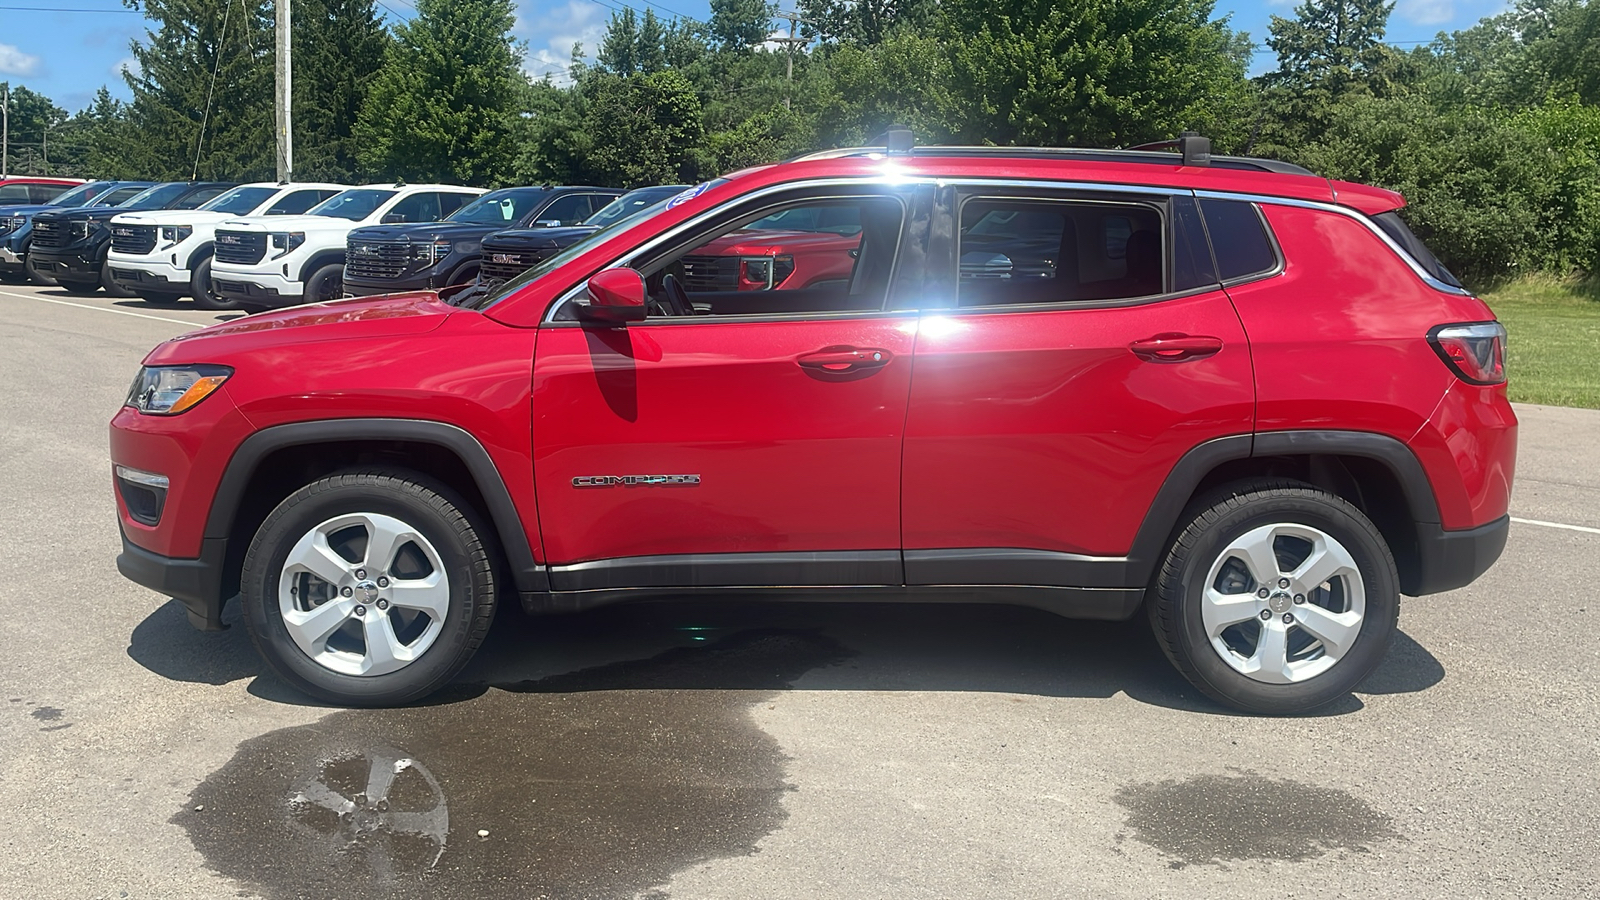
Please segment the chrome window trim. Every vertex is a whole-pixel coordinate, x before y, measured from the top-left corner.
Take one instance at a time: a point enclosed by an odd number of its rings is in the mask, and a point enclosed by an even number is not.
[[[1341,215],[1356,221],[1377,237],[1393,252],[1427,285],[1441,292],[1464,296],[1471,296],[1471,291],[1447,284],[1435,278],[1424,269],[1419,262],[1400,246],[1372,220],[1357,210],[1335,204],[1300,199],[1241,193],[1200,190],[1195,190],[1196,197],[1202,199],[1238,200],[1262,204],[1269,204],[1316,210]],[[1269,226],[1268,233],[1273,234]]]

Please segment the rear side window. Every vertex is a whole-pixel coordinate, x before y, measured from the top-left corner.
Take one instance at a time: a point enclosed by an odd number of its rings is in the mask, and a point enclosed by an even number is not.
[[[1218,274],[1223,281],[1231,281],[1272,271],[1277,267],[1277,257],[1259,212],[1254,204],[1240,201],[1203,199],[1200,204],[1215,256]]]
[[[1431,276],[1447,284],[1458,288],[1462,286],[1458,279],[1438,260],[1426,246],[1409,228],[1397,211],[1392,210],[1373,217],[1374,222],[1421,265]]]
[[[264,214],[268,215],[296,215],[303,214],[335,193],[334,191],[310,189],[291,192],[279,198]]]
[[[960,218],[958,304],[962,307],[1125,299],[1163,294],[1163,229],[1160,213],[1153,207],[1122,203],[1016,198],[974,198],[963,205]]]
[[[1173,289],[1179,292],[1207,286],[1215,286],[1218,282],[1210,249],[1207,244],[1198,206],[1192,198],[1179,196],[1173,199]]]
[[[25,184],[10,184],[8,185],[0,185],[0,203],[25,204],[30,203],[29,186]]]
[[[188,195],[184,196],[182,200],[175,204],[170,208],[184,210],[194,209],[219,196],[231,188],[225,187],[211,187],[199,189]]]

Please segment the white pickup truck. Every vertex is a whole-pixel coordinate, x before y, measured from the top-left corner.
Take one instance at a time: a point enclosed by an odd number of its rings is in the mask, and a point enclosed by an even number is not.
[[[439,221],[483,192],[479,189],[450,185],[409,185],[399,183],[366,185],[345,190],[301,216],[235,218],[217,227],[215,261],[212,271],[212,291],[236,306],[246,309],[262,309],[341,298],[347,236],[352,230],[365,225]]]
[[[187,293],[203,309],[228,309],[231,304],[211,291],[214,230],[220,223],[242,216],[281,216],[302,214],[348,187],[321,183],[264,183],[241,184],[193,210],[149,211],[117,215],[110,221],[111,247],[108,258],[111,281],[152,303],[171,304]]]

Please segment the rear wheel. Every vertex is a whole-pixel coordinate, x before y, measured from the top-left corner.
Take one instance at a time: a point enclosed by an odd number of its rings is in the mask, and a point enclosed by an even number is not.
[[[1381,662],[1396,628],[1399,590],[1394,561],[1380,533],[1362,513],[1343,499],[1304,483],[1281,480],[1256,480],[1232,485],[1200,501],[1169,552],[1147,604],[1154,631],[1170,660],[1197,688],[1216,701],[1253,713],[1284,714],[1303,712],[1345,696]]]
[[[340,299],[343,291],[342,278],[344,268],[342,264],[328,264],[316,269],[305,283],[304,301],[308,303],[324,302]]]
[[[109,259],[102,264],[101,271],[100,285],[109,296],[119,298],[128,298],[136,296],[135,292],[119,285],[112,278]]]
[[[467,663],[486,635],[495,608],[495,581],[489,555],[472,511],[452,491],[417,474],[397,471],[365,470],[326,477],[295,492],[270,514],[253,539],[242,568],[240,596],[246,625],[258,650],[278,675],[307,694],[345,706],[387,706],[415,701],[441,687]]]

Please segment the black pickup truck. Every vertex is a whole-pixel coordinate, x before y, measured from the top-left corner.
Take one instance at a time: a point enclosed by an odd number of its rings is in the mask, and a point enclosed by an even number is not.
[[[680,185],[642,187],[625,194],[574,227],[507,229],[493,234],[483,239],[481,263],[478,273],[478,288],[490,288],[515,278],[523,272],[598,229],[623,219],[682,192],[687,187]]]
[[[153,185],[116,207],[91,207],[42,212],[33,217],[32,240],[26,258],[28,268],[43,277],[55,280],[70,292],[91,293],[102,287],[112,296],[128,297],[134,294],[112,281],[107,265],[111,234],[108,223],[112,217],[129,211],[175,209],[193,209],[234,187],[234,183],[204,182],[170,182]]]
[[[351,231],[347,240],[343,290],[348,297],[418,290],[431,290],[474,281],[479,271],[480,243],[486,235],[508,228],[556,229],[580,223],[621,194],[616,188],[568,186],[560,187],[517,187],[488,192],[439,222],[368,226]]]

